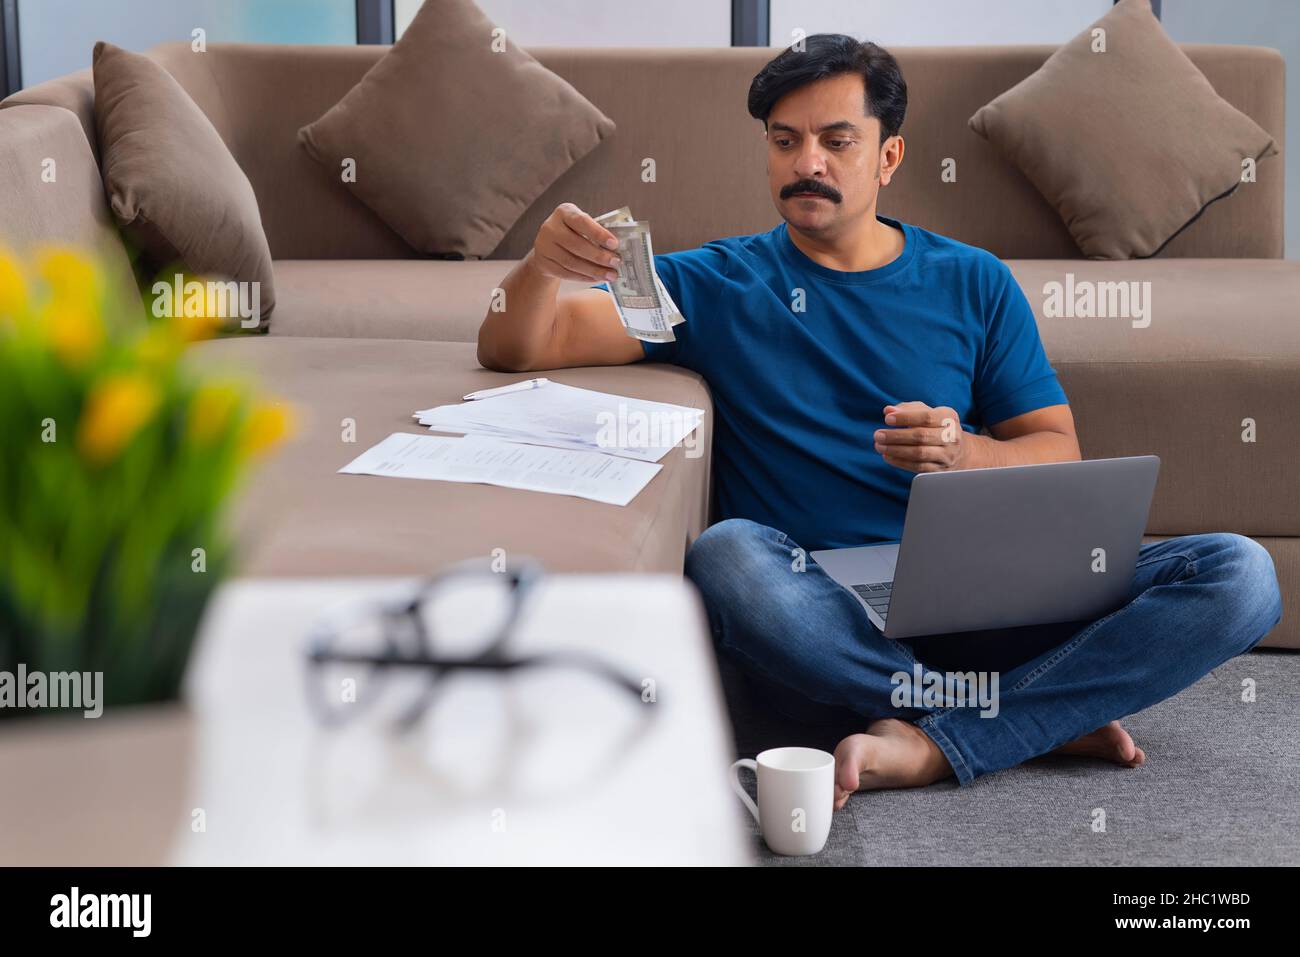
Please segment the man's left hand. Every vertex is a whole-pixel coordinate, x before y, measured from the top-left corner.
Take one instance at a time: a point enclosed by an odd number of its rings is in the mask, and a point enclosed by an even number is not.
[[[886,425],[895,427],[877,430],[874,435],[876,449],[889,464],[914,472],[948,471],[964,468],[971,448],[973,437],[962,429],[958,414],[950,407],[931,407],[919,400],[884,406]]]

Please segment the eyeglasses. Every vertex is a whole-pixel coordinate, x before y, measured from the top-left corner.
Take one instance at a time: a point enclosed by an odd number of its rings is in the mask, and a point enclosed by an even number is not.
[[[494,572],[481,560],[455,565],[435,576],[384,599],[362,603],[332,612],[313,628],[307,643],[307,685],[309,704],[323,723],[336,726],[376,707],[386,700],[393,726],[401,731],[412,727],[428,709],[442,683],[438,678],[460,672],[509,673],[523,669],[550,668],[577,669],[642,698],[642,685],[599,658],[579,652],[560,651],[518,655],[510,653],[508,646],[542,571],[537,562],[525,561],[508,571]]]

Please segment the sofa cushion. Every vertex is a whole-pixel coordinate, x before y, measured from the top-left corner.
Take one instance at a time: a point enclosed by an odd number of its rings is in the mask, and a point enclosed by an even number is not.
[[[1300,333],[1294,306],[1300,299],[1300,262],[1279,260],[1163,259],[1122,262],[1075,260],[1012,260],[1007,262],[1034,309],[1044,347],[1073,407],[1085,459],[1155,453],[1163,462],[1147,529],[1154,534],[1230,531],[1255,536],[1300,536],[1300,495],[1296,495],[1300,437]],[[1080,316],[1089,290],[1105,282],[1135,283],[1150,311],[1143,317]],[[1055,307],[1070,289],[1076,304],[1073,316]],[[1101,300],[1111,312],[1109,290],[1102,289]]]
[[[516,261],[358,260],[277,260],[274,264],[277,288],[276,316],[270,332],[274,335],[364,338],[390,338],[474,342],[495,289],[514,266]],[[561,281],[561,293],[586,289],[586,283]]]
[[[140,303],[129,260],[107,205],[97,165],[76,116],[67,110],[48,106],[18,106],[0,111],[0,188],[3,192],[0,217],[0,244],[28,256],[44,245],[68,245],[94,251],[99,257],[107,279],[128,302]]]
[[[101,41],[94,48],[95,113],[104,184],[114,215],[155,268],[168,271],[161,278],[171,279],[171,269],[181,265],[195,276],[259,284],[260,314],[258,328],[263,329],[276,301],[270,253],[252,187],[209,120],[168,72],[150,59]],[[226,324],[232,331],[243,328],[240,318],[232,316]]]
[[[3,100],[0,107],[28,105],[56,106],[71,111],[82,126],[91,152],[97,165],[99,161],[98,144],[94,116],[94,91],[92,69],[87,68],[21,89]]]
[[[1300,298],[1300,264],[1295,261],[1162,259],[1126,262],[1075,260],[1008,260],[1035,312],[1044,346],[1072,404],[1086,458],[1155,453],[1164,462],[1149,527],[1155,534],[1226,530],[1255,535],[1300,535],[1300,498],[1294,495],[1296,449],[1300,449],[1300,419],[1287,411],[1300,407],[1300,327],[1291,311]],[[351,335],[474,342],[491,290],[513,263],[355,262],[277,262],[284,294],[273,332],[290,335]],[[1151,283],[1141,302],[1150,302],[1150,319],[1088,317],[1061,310],[1048,316],[1049,284],[1072,291],[1076,306],[1086,287],[1108,282]],[[1241,442],[1243,418],[1256,422],[1256,443]],[[1193,400],[1206,393],[1224,397],[1213,405]]]
[[[1085,257],[1120,259],[1154,256],[1211,203],[1234,192],[1243,180],[1243,163],[1279,152],[1270,134],[1220,96],[1193,63],[1165,33],[1146,0],[1124,0],[1053,54],[1042,68],[976,112],[969,125],[1026,175],[1060,215]]]
[[[614,131],[614,123],[573,88],[499,33],[471,0],[427,0],[391,51],[338,104],[299,134],[306,150],[420,252],[464,258],[488,256],[520,215],[555,180]],[[344,163],[355,160],[355,176],[344,176]],[[467,131],[473,131],[474,148],[463,148]]]
[[[478,368],[473,344],[387,340],[233,337],[198,344],[191,359],[208,370],[220,368],[259,375],[266,387],[299,406],[300,430],[245,486],[235,513],[243,549],[242,573],[256,575],[419,574],[459,559],[491,554],[493,548],[505,548],[507,556],[534,556],[556,571],[681,571],[686,545],[704,528],[707,511],[711,414],[704,415],[696,449],[674,448],[663,460],[664,468],[626,508],[570,497],[480,485],[336,474],[339,468],[394,431],[425,432],[410,418],[414,410],[454,402],[469,391],[523,379]],[[711,409],[707,390],[693,373],[662,366],[637,365],[552,371],[548,377],[571,385]],[[355,423],[355,441],[347,441],[348,424]]]

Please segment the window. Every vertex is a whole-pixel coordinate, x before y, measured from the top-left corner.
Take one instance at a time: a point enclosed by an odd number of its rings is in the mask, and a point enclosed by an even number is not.
[[[547,46],[627,46],[726,47],[731,45],[731,0],[545,0],[475,0],[488,18],[508,31],[509,38],[520,47]],[[421,0],[394,0],[395,34],[399,37],[421,6]]]
[[[106,0],[18,0],[17,13],[22,86],[29,86],[91,66],[91,52],[96,41],[102,39],[138,52],[168,40],[190,40],[196,27],[205,30],[207,42],[327,43],[352,45],[357,41],[355,0]]]
[[[1043,44],[1061,44],[1110,10],[1113,0],[1000,0],[995,4],[972,3],[968,0],[925,0],[900,3],[895,0],[771,0],[771,45],[788,46],[797,27],[807,33],[844,33],[885,46]]]

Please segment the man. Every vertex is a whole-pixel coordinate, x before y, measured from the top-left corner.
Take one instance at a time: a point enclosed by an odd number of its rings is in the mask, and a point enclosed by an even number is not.
[[[573,204],[563,204],[543,223],[533,249],[503,282],[509,308],[487,316],[479,333],[478,360],[488,368],[517,371],[655,360],[692,368],[706,379],[715,402],[714,469],[720,522],[704,532],[686,554],[686,572],[703,595],[715,641],[780,710],[793,717],[855,722],[836,749],[836,808],[856,789],[923,786],[955,774],[960,784],[1047,752],[1088,755],[1136,768],[1146,758],[1117,720],[1175,694],[1222,662],[1251,648],[1281,619],[1281,599],[1271,559],[1260,545],[1234,533],[1193,535],[1141,546],[1129,604],[1096,622],[900,641],[884,639],[852,595],[801,556],[814,549],[899,540],[914,473],[1080,459],[1072,412],[1040,342],[1031,309],[1007,267],[989,253],[877,214],[877,198],[903,161],[906,84],[891,54],[844,35],[817,35],[775,57],[752,81],[747,108],[764,125],[770,189],[783,223],[767,233],[719,240],[691,250],[655,257],[661,278],[686,318],[674,343],[643,343],[625,335],[607,290],[558,296],[560,280],[612,280],[617,242]],[[999,714],[987,719],[976,708],[895,707],[891,677],[943,659],[962,669],[976,661],[1001,666]]]

